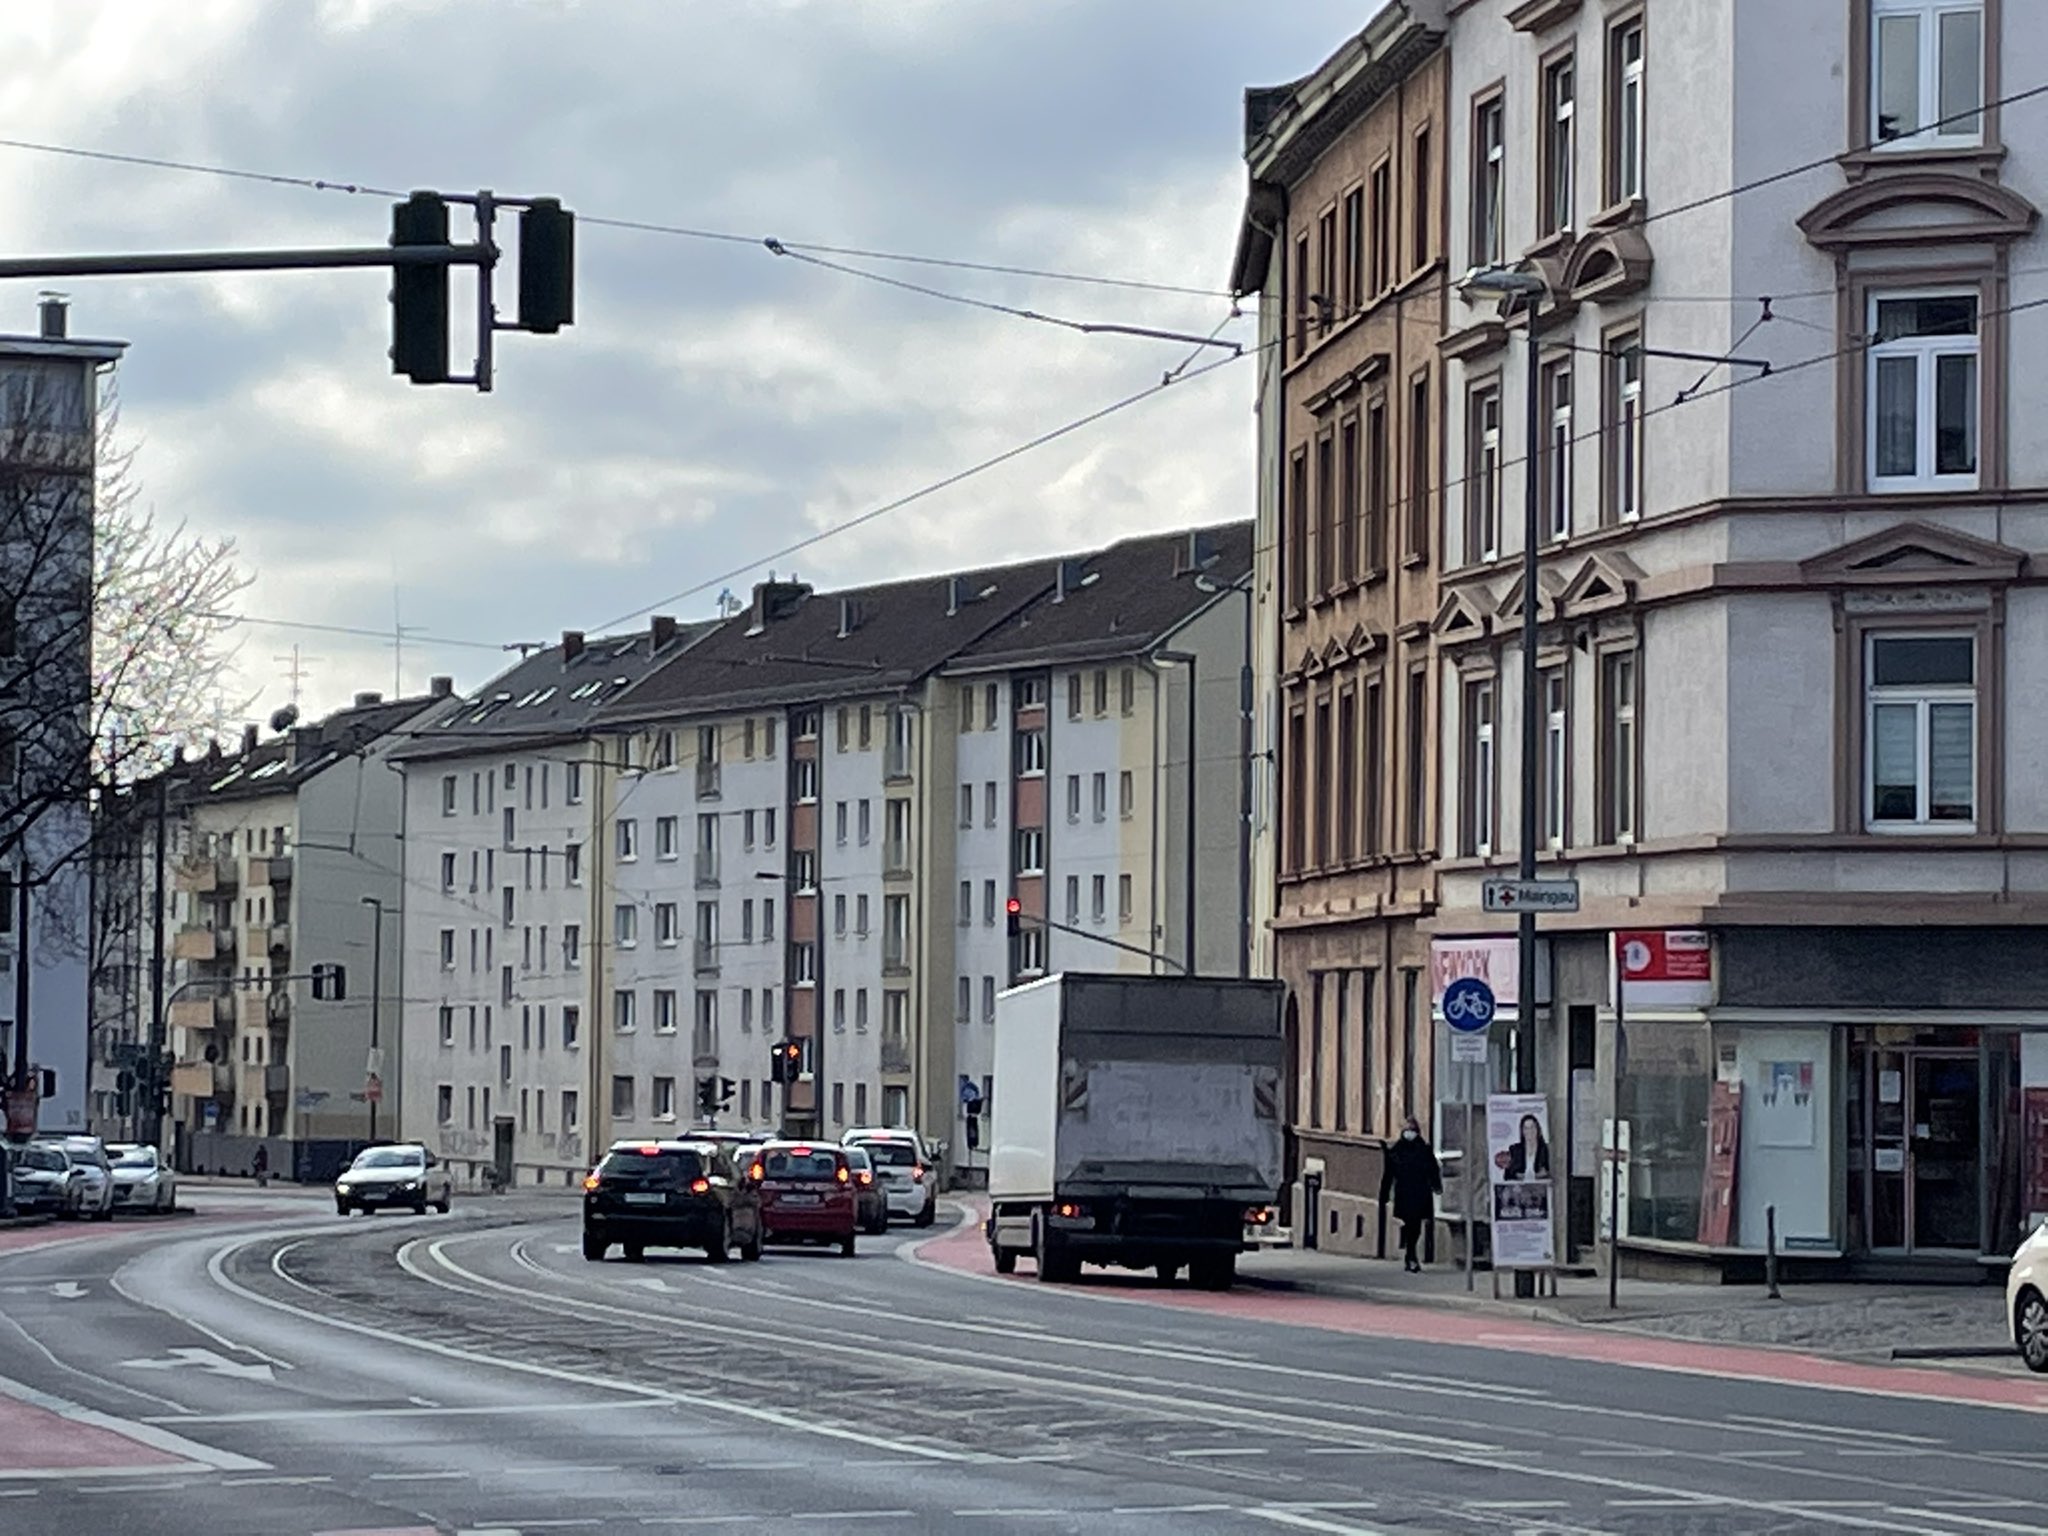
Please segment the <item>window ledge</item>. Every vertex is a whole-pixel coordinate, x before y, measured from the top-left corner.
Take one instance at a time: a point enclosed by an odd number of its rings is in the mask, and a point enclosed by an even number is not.
[[[1643,216],[1646,207],[1645,200],[1640,196],[1623,199],[1590,216],[1586,223],[1587,231],[1611,229],[1636,222]]]
[[[2008,152],[2004,146],[1979,143],[1886,148],[1874,144],[1852,149],[1838,160],[1851,183],[1895,167],[1919,169],[1938,168],[1946,170],[1972,172],[1987,180],[1995,180]]]

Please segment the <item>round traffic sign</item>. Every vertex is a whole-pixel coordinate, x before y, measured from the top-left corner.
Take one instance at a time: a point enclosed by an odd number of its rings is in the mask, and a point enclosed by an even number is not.
[[[1464,977],[1453,981],[1446,988],[1442,1003],[1445,1022],[1452,1030],[1462,1033],[1483,1033],[1491,1026],[1496,1010],[1495,996],[1487,983],[1477,977]]]

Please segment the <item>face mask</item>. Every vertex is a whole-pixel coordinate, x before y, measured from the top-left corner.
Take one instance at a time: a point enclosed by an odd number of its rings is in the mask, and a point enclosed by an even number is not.
[[[1401,1134],[1403,1140],[1413,1141],[1419,1138],[1419,1133],[1413,1129],[1404,1129]]]

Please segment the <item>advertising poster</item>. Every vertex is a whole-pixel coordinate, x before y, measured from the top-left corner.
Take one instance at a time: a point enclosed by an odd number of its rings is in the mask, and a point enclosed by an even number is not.
[[[1710,1090],[1707,1157],[1704,1165],[1697,1241],[1714,1246],[1727,1246],[1732,1240],[1738,1151],[1741,1131],[1742,1097],[1740,1085],[1715,1082]]]
[[[1547,1267],[1555,1263],[1552,1209],[1554,1170],[1547,1099],[1539,1094],[1495,1094],[1487,1099],[1487,1151],[1493,1202],[1492,1244],[1495,1267],[1506,1269]]]
[[[1814,1061],[1771,1061],[1761,1064],[1762,1079],[1753,1118],[1759,1146],[1777,1148],[1809,1148],[1815,1143],[1815,1065]]]
[[[2030,1222],[2036,1217],[2048,1216],[2048,1088],[2030,1086],[2023,1090],[2024,1172],[2023,1216]]]

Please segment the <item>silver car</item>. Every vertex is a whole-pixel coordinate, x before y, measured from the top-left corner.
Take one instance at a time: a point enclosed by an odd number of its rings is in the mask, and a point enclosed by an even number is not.
[[[14,1199],[17,1211],[25,1215],[71,1216],[77,1213],[81,1181],[75,1174],[72,1164],[60,1147],[34,1143],[14,1149],[11,1161]]]
[[[919,1228],[933,1225],[936,1213],[937,1175],[916,1132],[900,1128],[851,1129],[843,1136],[843,1146],[861,1148],[872,1162],[877,1179],[884,1191],[889,1217],[907,1217]]]
[[[112,1161],[113,1203],[115,1209],[167,1214],[176,1207],[176,1175],[154,1146],[135,1144],[110,1144],[106,1149]]]
[[[400,1207],[423,1215],[430,1206],[445,1215],[452,1203],[452,1179],[446,1168],[429,1150],[418,1144],[389,1144],[365,1148],[339,1177],[334,1185],[337,1213],[347,1217],[354,1209],[370,1213],[378,1209]]]
[[[62,1153],[71,1165],[71,1179],[76,1191],[76,1201],[71,1214],[99,1221],[110,1220],[113,1214],[115,1187],[111,1164],[104,1146],[96,1137],[71,1137],[49,1144]]]

